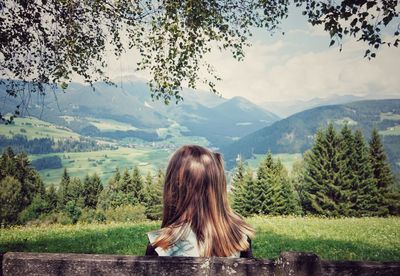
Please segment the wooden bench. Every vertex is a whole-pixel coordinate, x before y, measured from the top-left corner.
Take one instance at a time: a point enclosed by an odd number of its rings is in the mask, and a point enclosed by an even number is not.
[[[10,252],[0,255],[1,265],[0,276],[57,275],[134,275],[176,275],[180,276],[211,275],[228,275],[232,276],[247,275],[302,275],[306,276],[317,275],[400,275],[400,262],[367,262],[345,261],[322,261],[316,254],[304,252],[283,252],[276,261],[261,259],[222,258],[218,257],[204,258],[176,257],[155,257],[81,254],[35,253]]]

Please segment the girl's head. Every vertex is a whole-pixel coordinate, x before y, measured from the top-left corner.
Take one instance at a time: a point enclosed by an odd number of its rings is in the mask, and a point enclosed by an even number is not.
[[[220,154],[211,151],[203,147],[194,145],[188,145],[182,147],[175,152],[170,161],[167,169],[164,188],[164,205],[162,226],[163,230],[154,245],[165,249],[175,243],[186,230],[189,225],[196,235],[198,240],[201,256],[231,256],[234,252],[244,250],[248,248],[247,236],[252,235],[253,231],[249,225],[244,222],[242,218],[232,211],[227,201],[227,187],[222,158]]]

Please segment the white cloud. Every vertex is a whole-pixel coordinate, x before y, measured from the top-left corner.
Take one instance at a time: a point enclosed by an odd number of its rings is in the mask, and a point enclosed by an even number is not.
[[[362,57],[367,45],[350,40],[344,43],[342,52],[335,46],[329,48],[327,44],[328,35],[321,29],[308,26],[290,31],[279,39],[275,38],[256,36],[257,41],[250,47],[246,49],[246,56],[243,62],[236,61],[229,52],[222,52],[215,50],[205,60],[216,67],[217,74],[224,79],[217,83],[217,89],[224,97],[243,96],[257,103],[268,101],[305,100],[315,97],[325,97],[335,94],[342,95],[349,94],[374,97],[395,96],[400,98],[400,84],[399,71],[400,57],[398,48],[390,48],[384,47],[378,51],[377,57],[370,61]],[[121,59],[116,59],[111,52],[107,57],[108,67],[107,74],[116,81],[136,78],[149,79],[149,75],[145,72],[135,72],[136,63],[139,59],[139,55],[133,51],[131,51],[122,55]],[[208,87],[199,85],[200,90]]]
[[[217,86],[224,97],[244,96],[255,102],[294,100],[306,100],[315,97],[326,97],[333,94],[342,95],[348,94],[379,97],[393,95],[399,97],[400,93],[399,89],[400,85],[399,71],[400,57],[397,48],[390,48],[384,47],[378,51],[377,57],[370,61],[363,57],[366,45],[350,41],[344,43],[342,53],[335,47],[330,48],[326,45],[322,51],[307,51],[303,45],[298,52],[289,52],[294,46],[281,40],[271,45],[264,43],[258,43],[247,50],[247,56],[244,62],[236,62],[224,55],[213,55],[207,60],[215,65],[223,79]]]

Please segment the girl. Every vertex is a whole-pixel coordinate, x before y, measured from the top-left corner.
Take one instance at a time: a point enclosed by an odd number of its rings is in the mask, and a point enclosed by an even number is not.
[[[221,155],[200,146],[188,145],[182,147],[175,152],[168,165],[164,187],[163,202],[163,219],[161,229],[147,234],[150,242],[147,248],[146,255],[207,257],[211,256],[228,257],[252,257],[250,236],[253,236],[254,231],[240,216],[233,212],[228,203],[227,196],[227,187]]]

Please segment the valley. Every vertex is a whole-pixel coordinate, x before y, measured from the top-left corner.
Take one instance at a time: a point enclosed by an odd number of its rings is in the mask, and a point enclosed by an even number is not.
[[[97,173],[104,184],[116,169],[129,169],[136,165],[145,173],[159,169],[165,169],[170,155],[180,146],[186,144],[199,144],[223,153],[228,174],[234,167],[239,156],[251,169],[256,169],[261,159],[269,152],[278,157],[290,173],[293,162],[302,159],[302,154],[309,149],[318,128],[324,127],[331,121],[338,129],[346,124],[354,130],[360,128],[367,139],[375,126],[381,135],[394,173],[400,172],[400,100],[374,100],[345,103],[359,98],[346,96],[329,99],[332,103],[338,102],[342,104],[327,105],[328,99],[317,99],[303,106],[318,106],[294,114],[282,120],[277,115],[241,97],[226,99],[208,92],[183,90],[184,101],[178,104],[165,105],[161,102],[151,101],[148,89],[143,82],[125,82],[120,88],[98,83],[94,91],[89,87],[78,84],[72,84],[65,93],[61,91],[56,100],[49,97],[45,99],[45,113],[40,105],[32,103],[29,110],[30,116],[17,117],[11,125],[0,125],[0,149],[11,146],[18,151],[26,151],[33,162],[54,156],[61,163],[57,167],[39,168],[40,174],[46,184],[58,184],[64,167],[72,176],[82,178],[87,174]],[[21,140],[30,147],[21,147]],[[43,141],[47,143],[47,148],[43,146]]]

